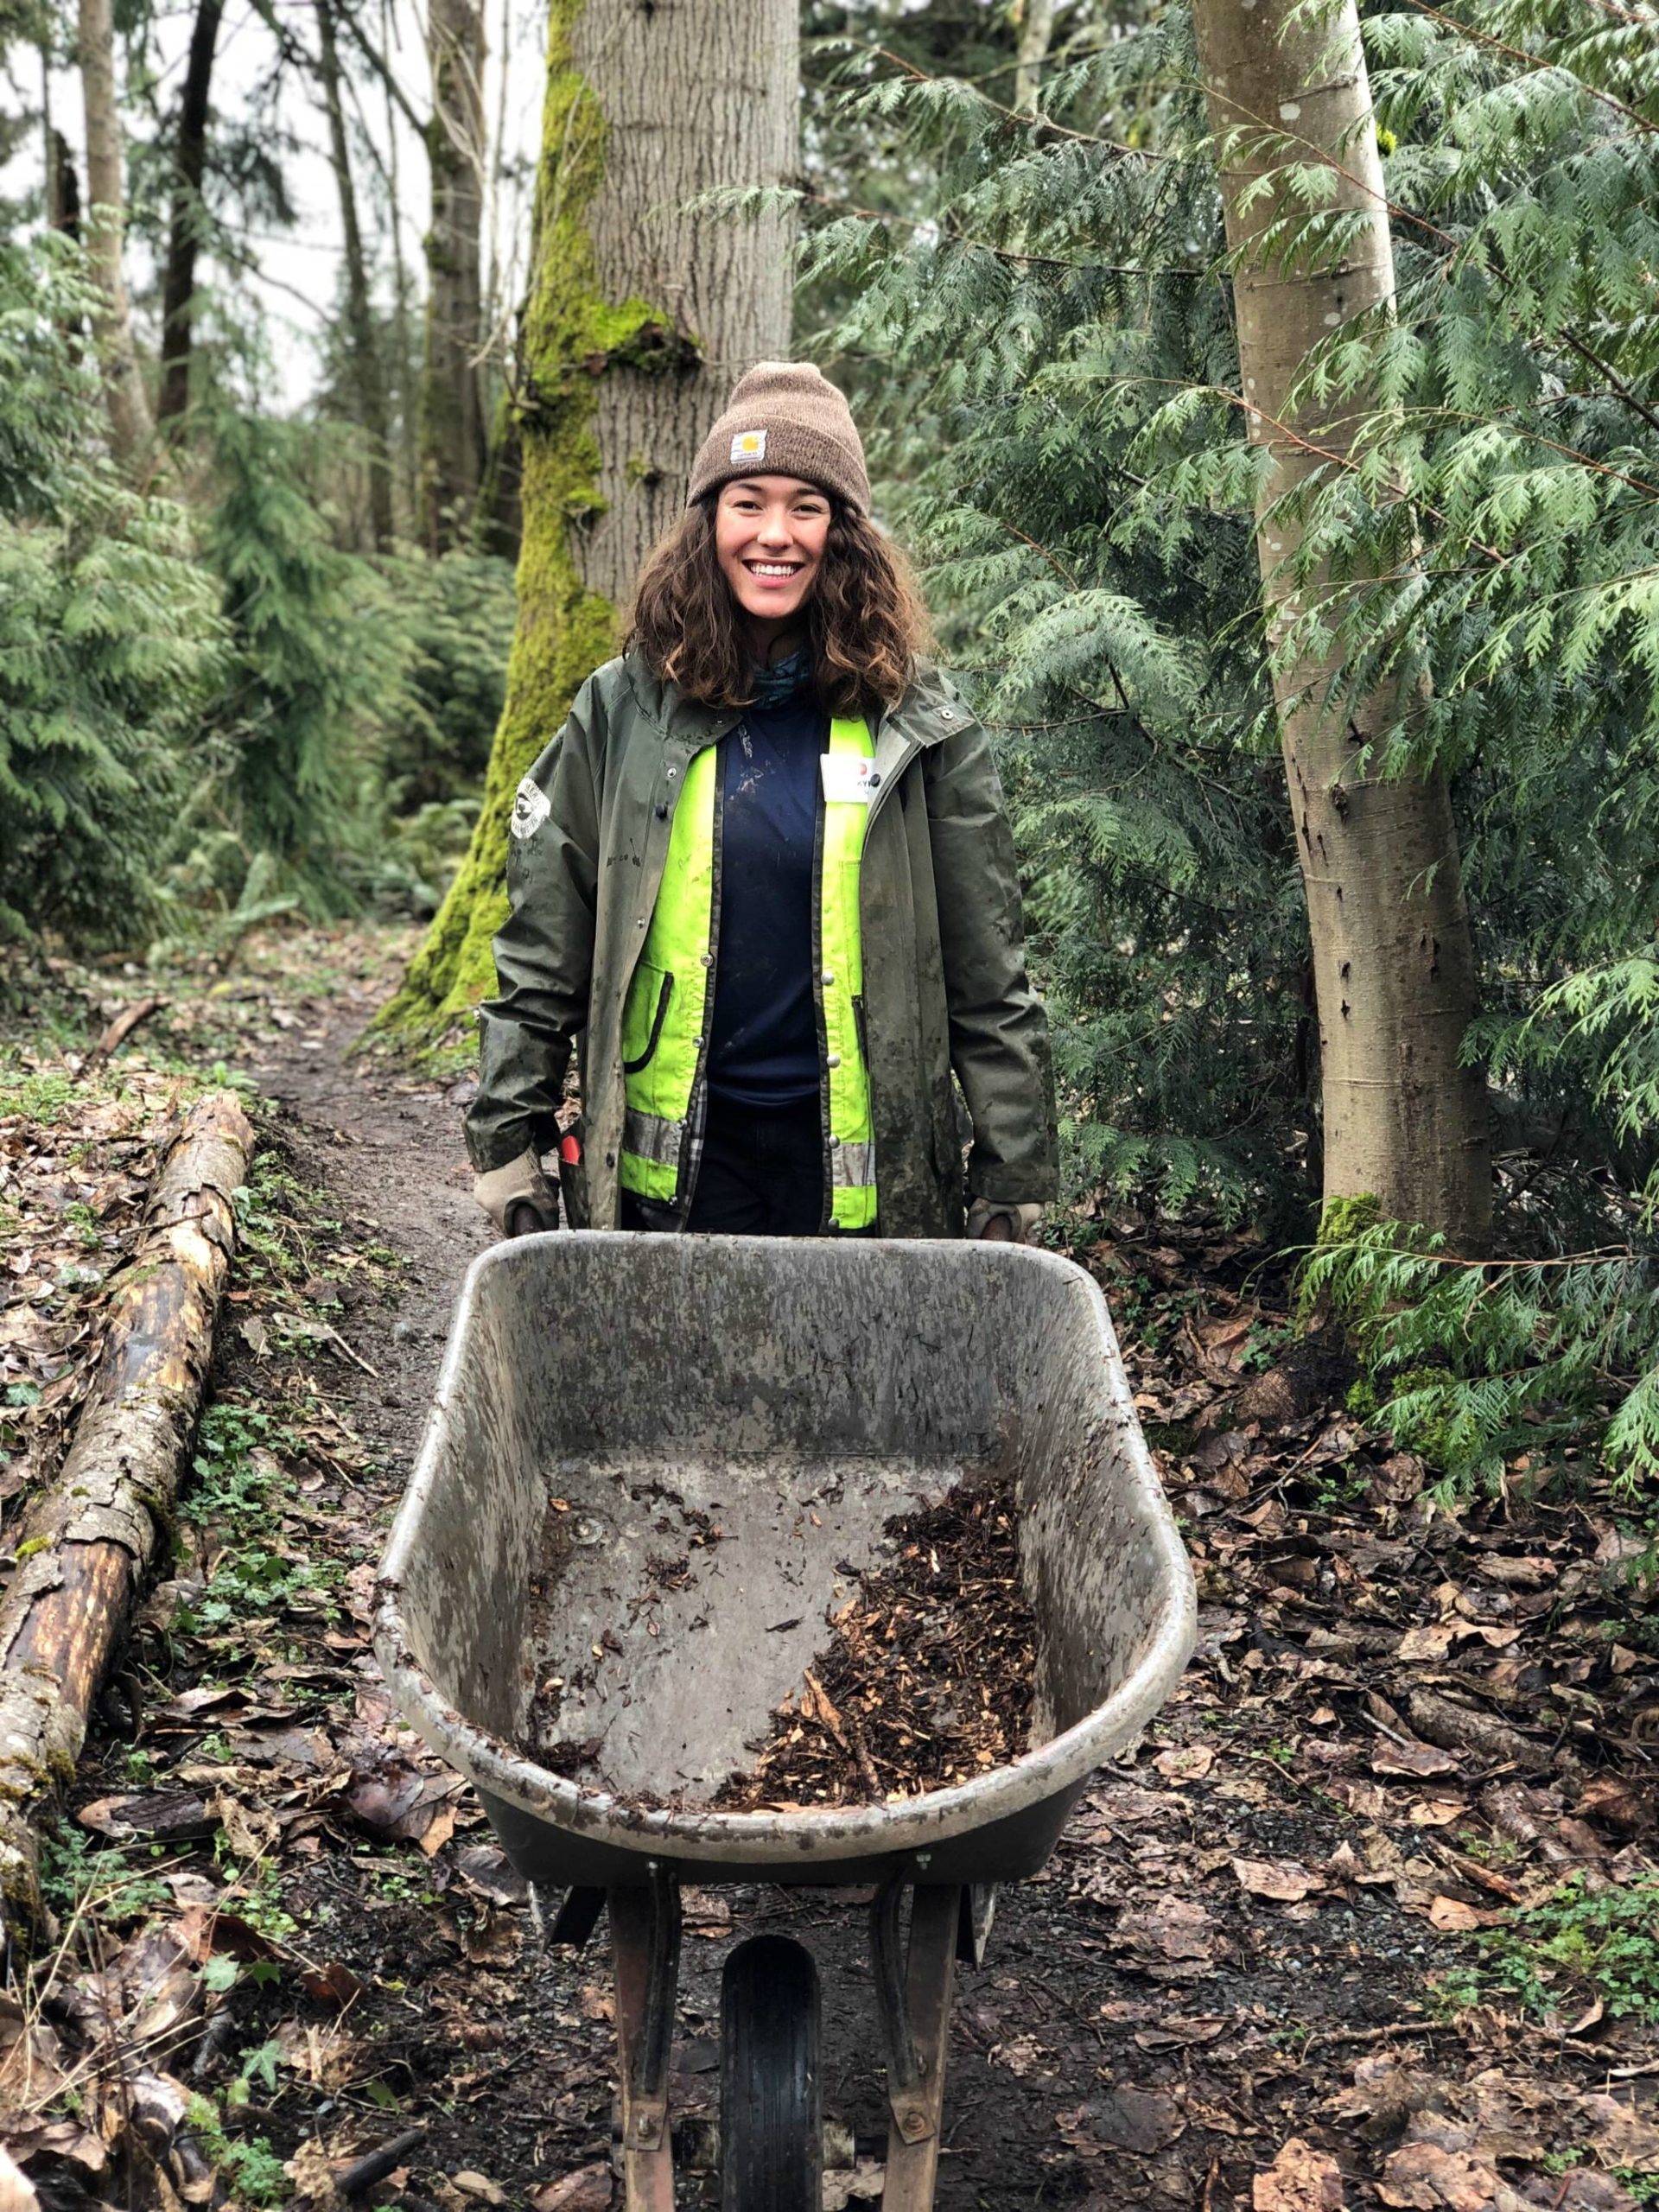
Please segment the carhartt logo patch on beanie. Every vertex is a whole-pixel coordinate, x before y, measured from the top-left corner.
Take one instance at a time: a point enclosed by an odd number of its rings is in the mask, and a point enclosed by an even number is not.
[[[856,513],[868,516],[871,497],[862,445],[845,398],[815,365],[803,363],[760,363],[739,380],[727,407],[700,449],[690,474],[688,505],[737,478],[757,472],[793,477],[818,485]]]

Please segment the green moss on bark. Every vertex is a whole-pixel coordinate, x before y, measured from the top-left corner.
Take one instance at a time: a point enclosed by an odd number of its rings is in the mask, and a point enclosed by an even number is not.
[[[1331,1196],[1324,1199],[1316,1243],[1321,1249],[1348,1242],[1376,1226],[1382,1217],[1378,1198],[1369,1193],[1349,1196]]]
[[[505,879],[509,823],[516,786],[557,730],[581,683],[616,649],[617,609],[582,583],[572,553],[571,531],[602,508],[594,423],[599,378],[612,365],[671,365],[679,349],[662,341],[673,320],[638,298],[613,304],[600,294],[588,217],[604,175],[606,120],[572,58],[572,35],[587,0],[554,0],[550,10],[548,73],[535,215],[535,270],[520,341],[517,409],[523,445],[523,537],[517,575],[518,610],[504,704],[471,848],[401,988],[375,1024],[378,1033],[430,1053],[494,986],[492,938],[507,913]]]

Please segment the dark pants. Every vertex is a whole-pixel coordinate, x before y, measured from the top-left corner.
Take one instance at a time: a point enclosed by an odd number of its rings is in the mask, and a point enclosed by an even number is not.
[[[691,1232],[805,1237],[818,1235],[823,1215],[823,1146],[820,1102],[816,1096],[778,1108],[762,1108],[709,1097],[703,1150],[686,1230]],[[624,1198],[622,1227],[637,1230],[650,1225],[634,1200]]]

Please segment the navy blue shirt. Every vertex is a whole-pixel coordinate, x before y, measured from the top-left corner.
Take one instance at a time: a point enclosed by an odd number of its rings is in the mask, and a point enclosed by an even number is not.
[[[721,742],[721,906],[708,1071],[710,1090],[723,1098],[753,1106],[779,1106],[817,1093],[820,1081],[817,1010],[811,980],[813,879],[820,791],[820,760],[828,734],[828,719],[809,688],[770,706],[753,706]]]

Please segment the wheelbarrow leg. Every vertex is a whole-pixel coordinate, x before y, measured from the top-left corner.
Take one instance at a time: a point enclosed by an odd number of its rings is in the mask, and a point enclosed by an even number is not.
[[[653,1866],[650,1891],[623,1887],[609,1891],[607,1902],[613,1950],[625,2212],[672,2212],[674,2202],[671,2143],[667,2111],[668,2072],[672,2044],[681,1929],[677,1878]]]
[[[898,1935],[902,1885],[894,1881],[880,1892],[872,1908],[872,1947],[879,2004],[888,2056],[888,2097],[892,2113],[882,2203],[883,2212],[931,2212],[937,2175],[954,1967],[962,1910],[961,1890],[956,1885],[918,1885],[914,1891],[907,1961],[901,1973]]]

